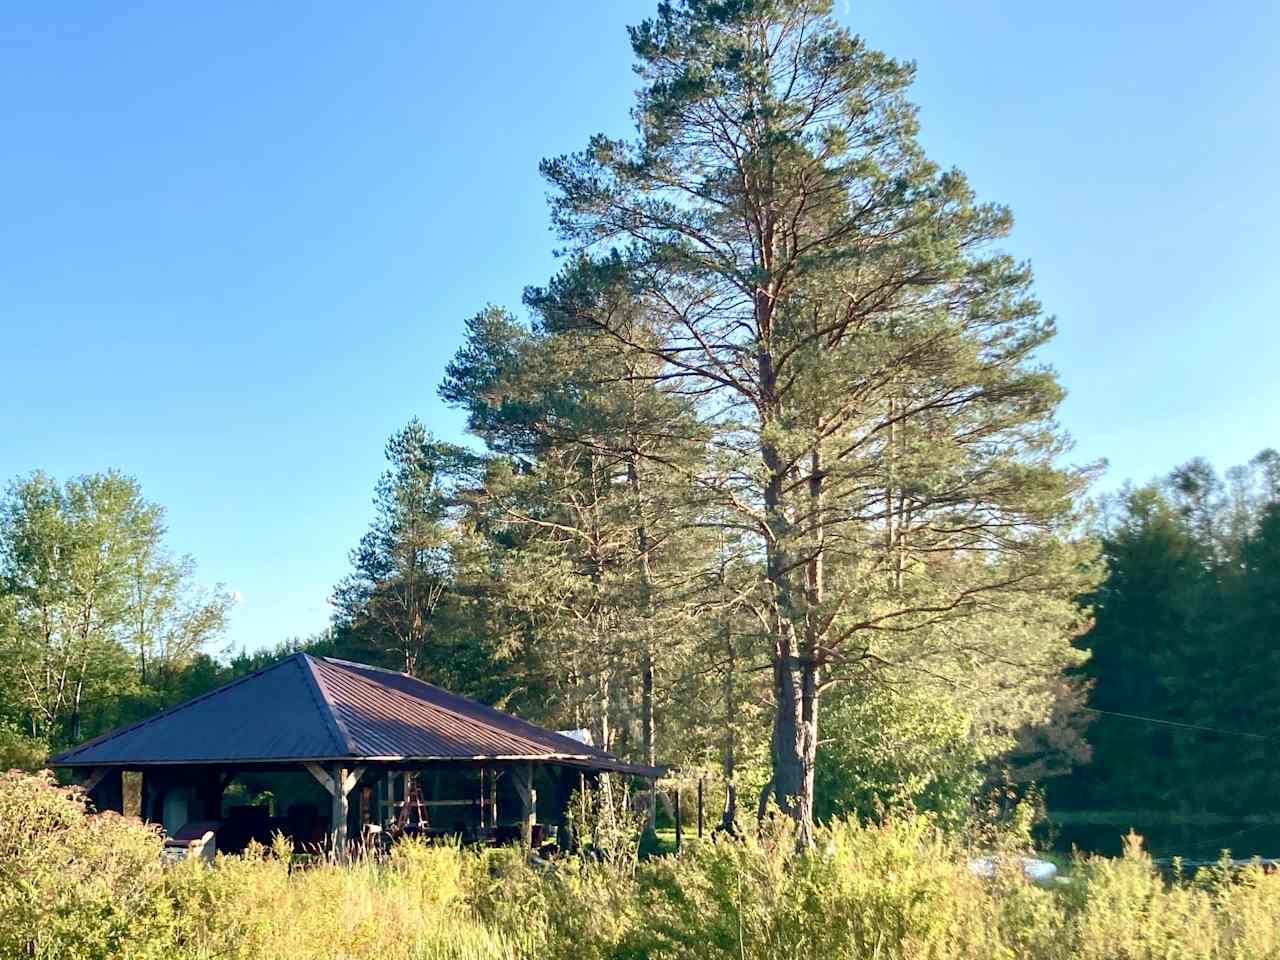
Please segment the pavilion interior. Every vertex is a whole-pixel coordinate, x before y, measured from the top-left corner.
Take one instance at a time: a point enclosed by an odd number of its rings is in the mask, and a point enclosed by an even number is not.
[[[296,852],[318,852],[326,848],[334,834],[332,796],[311,772],[294,765],[240,768],[158,768],[121,772],[118,802],[108,790],[94,790],[100,804],[162,825],[167,835],[175,838],[194,825],[216,824],[217,850],[227,853],[240,853],[252,842],[269,845],[277,833],[288,839]],[[352,844],[381,843],[398,834],[435,838],[455,838],[465,843],[496,844],[518,841],[529,813],[519,790],[519,771],[513,767],[446,764],[400,766],[387,764],[365,766],[348,795],[346,834]],[[532,845],[566,841],[566,810],[573,791],[597,778],[595,772],[554,764],[532,764]]]

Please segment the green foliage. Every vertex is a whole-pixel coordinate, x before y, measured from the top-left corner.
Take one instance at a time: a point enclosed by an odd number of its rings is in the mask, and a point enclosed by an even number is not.
[[[1108,577],[1087,599],[1095,610],[1096,623],[1078,642],[1092,654],[1079,673],[1089,684],[1088,705],[1098,711],[1087,732],[1094,760],[1051,793],[1055,806],[1175,811],[1184,814],[1252,814],[1270,810],[1280,783],[1272,760],[1274,732],[1280,722],[1280,697],[1264,678],[1280,673],[1280,649],[1275,644],[1280,618],[1280,492],[1276,488],[1278,456],[1265,450],[1248,465],[1227,471],[1225,482],[1201,459],[1176,469],[1164,482],[1125,489],[1103,507],[1101,530]],[[1187,854],[1213,855],[1217,849],[1197,849]],[[1134,720],[1133,715],[1171,723]]]
[[[39,739],[28,736],[11,723],[0,721],[0,771],[14,769],[26,771],[34,771],[43,767],[48,753],[47,744]]]
[[[936,691],[874,686],[856,686],[842,691],[824,713],[823,739],[816,756],[815,815],[823,821],[851,816],[866,818],[911,810],[932,813],[942,825],[957,829],[967,821],[982,780],[982,767],[1004,744],[979,740],[970,717],[953,700]]]
[[[597,858],[614,869],[626,872],[633,870],[647,835],[650,845],[655,838],[652,831],[644,828],[643,821],[631,809],[628,792],[618,783],[609,782],[620,779],[606,773],[600,787],[575,790],[569,799],[566,811],[570,833],[576,846],[585,855]]]
[[[1122,858],[1077,860],[1069,885],[1047,890],[1026,882],[1014,861],[1001,860],[994,878],[977,877],[967,862],[971,853],[925,817],[888,818],[875,826],[839,819],[818,831],[815,851],[797,857],[788,819],[776,818],[763,834],[689,845],[680,855],[650,858],[626,870],[589,858],[559,860],[552,870],[534,868],[512,848],[482,851],[402,841],[386,859],[291,869],[287,843],[206,864],[196,860],[161,867],[159,835],[153,829],[114,815],[86,816],[81,796],[38,775],[0,774],[0,956],[17,958],[327,960],[394,957],[493,960],[677,960],[862,957],[884,960],[1069,960],[1274,957],[1280,949],[1280,877],[1257,868],[1208,870],[1197,878],[1165,883],[1133,837]]]
[[[773,0],[747,3],[669,2],[630,33],[640,78],[633,141],[594,137],[581,152],[544,161],[554,223],[574,254],[560,275],[525,299],[551,329],[601,338],[646,381],[684,402],[717,454],[695,488],[713,523],[732,529],[758,559],[752,608],[766,634],[773,682],[772,784],[777,803],[807,829],[812,798],[809,775],[821,729],[819,689],[848,674],[919,672],[965,685],[1011,728],[1048,718],[1050,678],[1077,659],[1068,641],[1084,619],[1073,600],[1096,580],[1092,545],[1076,537],[1077,504],[1091,472],[1061,466],[1067,443],[1054,418],[1063,389],[1034,355],[1055,333],[1033,294],[1030,270],[998,247],[1012,228],[1008,209],[979,201],[961,173],[929,162],[917,138],[916,111],[906,97],[914,68],[869,48],[832,18],[828,2]],[[625,450],[625,439],[604,432],[596,447]]]
[[[983,882],[966,870],[946,841],[922,818],[868,829],[840,821],[820,833],[816,853],[793,862],[790,838],[785,835],[700,846],[688,856],[653,866],[640,880],[653,914],[639,935],[648,954],[675,957],[854,956],[981,956],[1000,946]]]
[[[590,728],[596,744],[651,763],[687,760],[716,749],[724,724],[686,707],[718,702],[724,687],[682,667],[723,625],[709,614],[723,605],[713,596],[717,543],[696,500],[698,474],[706,458],[705,443],[691,417],[690,403],[657,386],[659,369],[645,358],[620,352],[605,339],[545,314],[527,326],[504,312],[490,307],[468,322],[468,339],[450,364],[440,395],[466,412],[470,428],[487,446],[482,470],[467,487],[466,539],[454,545],[460,559],[458,589],[468,597],[472,623],[482,624],[514,688],[509,702],[558,727]],[[629,317],[637,336],[650,336],[644,316],[633,310]]]
[[[467,458],[461,450],[434,440],[416,418],[390,438],[385,449],[389,466],[377,483],[374,521],[351,555],[353,571],[334,590],[335,622],[339,629],[374,654],[372,660],[409,673],[429,672],[443,682],[436,669],[448,665],[448,631],[442,628],[449,605],[453,577],[448,512],[450,465]]]
[[[151,711],[204,644],[221,631],[232,600],[219,588],[203,590],[194,585],[192,560],[172,557],[163,547],[163,509],[145,500],[136,481],[116,472],[81,476],[61,484],[39,472],[11,483],[0,505],[0,718],[15,721],[40,740],[56,746],[74,742]]]
[[[173,904],[166,895],[160,857],[162,841],[158,830],[113,814],[86,817],[83,795],[74,788],[58,788],[48,775],[0,774],[0,956],[49,958],[163,957],[167,935],[174,918]]]

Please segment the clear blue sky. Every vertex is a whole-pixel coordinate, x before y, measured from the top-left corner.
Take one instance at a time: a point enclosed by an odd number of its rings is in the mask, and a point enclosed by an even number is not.
[[[436,383],[460,340],[463,320],[489,302],[517,307],[521,288],[554,270],[538,159],[580,147],[592,132],[624,133],[634,84],[624,26],[650,14],[654,0],[372,3],[6,3],[0,25],[0,479],[42,468],[59,477],[116,467],[139,477],[147,496],[167,507],[172,546],[197,558],[201,578],[242,594],[227,639],[252,649],[324,627],[329,593],[367,521],[385,437],[415,414],[442,436],[458,438],[461,419],[435,399]],[[918,63],[924,141],[935,160],[964,169],[982,196],[1010,204],[1019,224],[1008,248],[1034,262],[1041,299],[1060,320],[1061,336],[1046,353],[1071,393],[1061,412],[1082,460],[1109,459],[1104,486],[1151,477],[1198,453],[1225,468],[1280,440],[1280,310],[1280,57],[1280,6],[1270,1],[1205,3],[836,2],[843,18],[875,46]]]

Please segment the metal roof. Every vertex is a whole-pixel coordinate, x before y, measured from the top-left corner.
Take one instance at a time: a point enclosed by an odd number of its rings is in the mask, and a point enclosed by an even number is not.
[[[501,761],[522,760],[564,762],[573,766],[655,776],[661,769],[630,764],[594,747],[404,674],[356,663],[300,653],[134,724],[111,732],[59,754],[49,762],[54,766],[268,763],[312,761]]]

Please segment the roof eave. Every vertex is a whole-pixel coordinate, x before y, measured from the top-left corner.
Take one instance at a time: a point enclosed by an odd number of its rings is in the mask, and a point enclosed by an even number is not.
[[[149,767],[213,766],[228,767],[252,764],[299,765],[308,763],[381,764],[429,764],[539,763],[569,766],[582,769],[601,770],[651,778],[661,777],[666,768],[633,764],[614,758],[604,758],[582,755],[538,754],[514,754],[510,755],[424,755],[336,756],[328,755],[297,757],[251,757],[148,760],[102,760],[55,757],[48,761],[48,767],[63,769],[102,767],[118,767],[122,769],[141,769]]]

